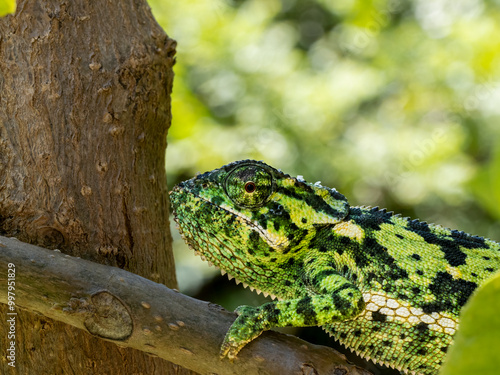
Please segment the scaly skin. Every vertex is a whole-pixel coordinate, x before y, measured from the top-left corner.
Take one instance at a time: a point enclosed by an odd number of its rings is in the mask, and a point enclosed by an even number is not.
[[[231,359],[249,342],[271,327],[296,326],[321,326],[343,344],[363,357],[408,372],[427,375],[436,374],[457,329],[459,312],[474,290],[500,267],[500,243],[435,225],[401,217],[377,208],[350,207],[345,197],[335,190],[289,176],[261,162],[247,160],[232,163],[179,184],[170,192],[176,220],[183,238],[196,252],[244,284],[279,298],[259,307],[240,306],[236,311],[239,315],[227,333],[220,354]]]

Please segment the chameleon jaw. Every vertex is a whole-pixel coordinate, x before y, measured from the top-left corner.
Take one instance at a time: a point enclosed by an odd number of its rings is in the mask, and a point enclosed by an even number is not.
[[[211,262],[201,253],[197,251],[195,251],[195,255],[199,255],[202,260],[207,262],[209,266],[212,266],[218,269],[223,276],[226,274],[229,280],[234,280],[236,284],[237,285],[241,284],[245,288],[249,288],[252,292],[256,292],[257,294],[261,294],[261,293],[266,297],[270,297],[274,300],[282,300],[281,298],[268,292],[262,291],[258,289],[248,285],[247,283],[241,281],[235,277]]]
[[[229,273],[210,261],[203,253],[193,247],[189,242],[185,236],[182,229],[179,224],[176,216],[174,214],[174,220],[176,228],[187,245],[193,251],[195,255],[199,256],[203,261],[207,262],[209,266],[212,266],[218,269],[223,276],[226,274],[229,280],[234,280],[237,285],[242,284],[244,288],[249,288],[252,292],[256,292],[258,294],[262,294],[266,297],[270,297],[274,300],[278,299],[279,300],[283,299],[268,292],[262,291],[254,287],[250,286],[246,283],[241,281]]]
[[[227,275],[229,280],[234,280],[237,285],[241,284],[245,288],[249,288],[252,292],[256,292],[258,294],[262,294],[266,297],[270,297],[274,300],[282,300],[282,298],[272,294],[248,285],[247,283],[241,281],[209,260],[207,258],[203,253],[197,250],[191,245],[187,243],[188,247],[193,250],[194,254],[198,256],[210,266],[214,267],[220,271],[221,275]],[[176,221],[176,226],[180,234],[184,239],[184,235],[179,227]]]

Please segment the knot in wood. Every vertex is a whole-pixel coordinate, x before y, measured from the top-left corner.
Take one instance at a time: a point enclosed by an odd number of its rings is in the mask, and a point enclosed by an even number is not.
[[[90,333],[100,337],[115,340],[125,340],[131,335],[133,328],[133,324],[131,316],[128,310],[121,300],[107,291],[101,291],[91,296],[91,300],[93,307],[93,314],[85,320],[84,325]]]
[[[65,240],[64,235],[58,230],[52,227],[48,226],[43,226],[45,227],[40,227],[37,231],[37,243],[41,246],[48,248],[55,248],[60,247],[64,244]]]

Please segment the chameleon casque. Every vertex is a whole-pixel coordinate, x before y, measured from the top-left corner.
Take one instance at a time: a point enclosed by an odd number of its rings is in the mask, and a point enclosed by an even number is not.
[[[340,342],[361,356],[408,373],[431,375],[436,374],[457,329],[459,312],[476,288],[500,268],[500,244],[487,239],[400,216],[375,207],[351,207],[345,197],[334,189],[306,182],[300,177],[294,178],[259,161],[245,160],[232,163],[178,184],[170,194],[176,222],[184,239],[196,253],[245,285],[278,299],[258,307],[241,306],[235,311],[239,315],[227,333],[221,349],[221,356],[232,359],[249,342],[271,327],[294,326],[320,326]]]

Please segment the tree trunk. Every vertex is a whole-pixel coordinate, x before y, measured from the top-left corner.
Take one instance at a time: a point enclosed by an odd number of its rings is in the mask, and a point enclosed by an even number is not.
[[[164,167],[167,129],[170,124],[170,96],[172,85],[175,42],[168,38],[152,17],[145,0],[126,0],[114,2],[69,1],[51,0],[44,1],[26,0],[18,2],[16,13],[0,20],[0,233],[97,262],[122,268],[171,287],[176,285],[168,222],[168,202]],[[43,317],[17,310],[15,368],[8,366],[5,356],[8,325],[0,324],[2,350],[1,373],[36,374],[153,374],[189,373],[166,361],[101,340],[83,331]],[[7,307],[0,304],[0,316],[6,321]]]

